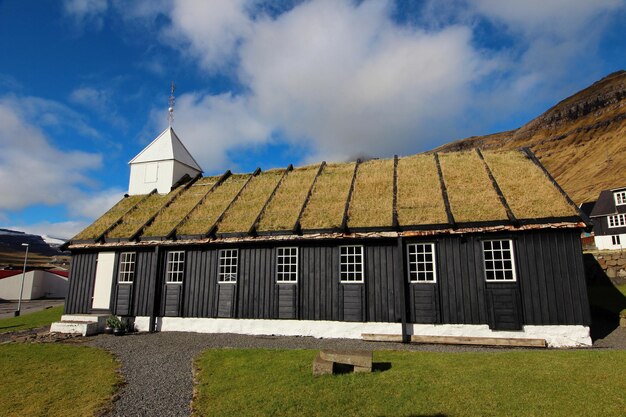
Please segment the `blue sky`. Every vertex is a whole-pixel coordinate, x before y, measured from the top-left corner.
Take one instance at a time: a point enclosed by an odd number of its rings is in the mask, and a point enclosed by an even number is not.
[[[337,0],[285,1],[236,0],[210,1],[172,0],[135,1],[109,0],[0,0],[0,226],[68,238],[109,208],[125,193],[128,183],[128,161],[167,126],[167,105],[171,80],[177,84],[174,128],[207,174],[302,164],[321,160],[338,161],[364,156],[404,155],[425,151],[452,140],[519,127],[559,101],[611,72],[626,68],[626,0],[554,0],[500,1],[496,0],[364,1]]]

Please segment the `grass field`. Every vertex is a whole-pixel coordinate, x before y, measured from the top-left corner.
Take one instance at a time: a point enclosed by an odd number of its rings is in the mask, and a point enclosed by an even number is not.
[[[351,374],[316,377],[311,376],[311,367],[316,351],[239,350],[207,350],[197,360],[197,396],[193,403],[195,415],[204,416],[228,416],[235,415],[258,416],[272,415],[291,416],[569,416],[626,416],[626,351],[518,351],[482,353],[451,353],[378,351],[374,355],[374,362],[389,364],[389,370],[367,374]]]
[[[109,353],[95,348],[57,344],[7,344],[0,347],[0,416],[95,416],[101,408],[109,403],[119,381],[117,372],[118,364]]]
[[[46,326],[56,321],[60,321],[63,310],[63,305],[51,308],[32,313],[24,314],[19,317],[15,317],[0,319],[0,333],[13,332]]]

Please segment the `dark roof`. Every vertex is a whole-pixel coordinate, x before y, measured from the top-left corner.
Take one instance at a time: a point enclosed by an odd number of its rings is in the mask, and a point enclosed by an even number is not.
[[[231,174],[229,170],[221,176],[196,178],[164,195],[153,193],[148,195],[125,197],[100,218],[72,239],[72,243],[90,244],[133,240],[154,241],[185,239],[217,239],[236,236],[310,235],[322,232],[347,232],[421,230],[446,230],[460,226],[528,224],[546,224],[560,221],[581,222],[581,214],[531,153],[518,151],[481,151],[438,154],[420,154],[407,157],[332,164],[323,163],[294,169],[292,167],[248,174]]]
[[[581,204],[580,206],[580,210],[585,214],[588,216],[591,216],[592,211],[597,201],[589,201],[591,202],[586,202]]]
[[[607,190],[603,190],[600,194],[591,212],[590,217],[597,217],[610,215],[617,214],[618,211],[615,204],[614,192],[626,190],[626,187],[622,187],[620,188],[611,189]]]

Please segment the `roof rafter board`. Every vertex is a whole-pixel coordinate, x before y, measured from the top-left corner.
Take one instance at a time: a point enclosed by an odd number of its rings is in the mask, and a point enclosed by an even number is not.
[[[142,234],[142,237],[166,237],[197,204],[210,192],[221,177],[215,176],[213,177],[205,177],[198,180],[186,190],[174,201],[160,212],[157,215],[151,225],[146,228]]]
[[[297,233],[301,233],[301,222],[302,216],[307,205],[310,200],[313,190],[318,179],[320,175],[326,166],[326,161],[322,161],[311,183],[305,198],[301,206],[296,220],[292,228],[292,232]]]
[[[285,173],[284,169],[263,172],[251,179],[248,185],[244,188],[239,196],[227,210],[217,226],[218,233],[247,233],[251,228],[255,222],[256,218],[274,190],[276,186]]]
[[[398,155],[394,155],[393,162],[393,191],[392,214],[392,226],[397,229],[399,226],[397,207],[397,173],[398,159]]]
[[[131,210],[144,199],[148,197],[149,193],[145,195],[139,195],[127,196],[122,199],[93,223],[73,237],[70,241],[91,240],[96,240],[114,226]]]
[[[317,166],[311,166],[295,169],[288,173],[281,182],[274,196],[267,206],[257,225],[257,231],[261,232],[270,231],[291,231],[303,206],[316,174],[319,170]]]
[[[434,224],[448,224],[448,218],[442,192],[435,155],[429,154],[420,154],[399,159],[397,169],[397,201],[398,221],[401,226],[425,225]]]
[[[393,198],[394,159],[379,159],[366,161],[359,164],[348,212],[348,228],[363,227],[391,227],[393,224]]]
[[[540,217],[562,217],[576,215],[576,211],[571,207],[556,188],[546,178],[542,171],[531,160],[520,153],[485,151],[483,154],[485,161],[489,166],[501,189],[513,213],[517,219],[534,219]],[[528,190],[533,190],[529,194]]]
[[[233,174],[211,192],[209,196],[191,212],[187,218],[176,229],[177,236],[186,235],[203,235],[209,232],[213,226],[233,200],[252,177],[252,174]]]
[[[113,228],[105,235],[105,239],[130,239],[135,237],[161,210],[172,202],[180,193],[186,189],[186,186],[177,188],[177,189],[167,194],[152,193],[145,199],[141,203],[137,205],[122,218],[121,222]]]
[[[483,154],[479,148],[475,148],[476,152],[479,157],[483,163],[486,171],[492,183],[492,185],[498,196],[498,197],[506,212],[507,216],[511,222],[516,223],[517,220],[511,209],[496,180],[489,166],[486,162],[484,158]]]
[[[357,159],[355,164],[354,171],[352,177],[351,183],[345,205],[342,220],[340,228],[343,230],[347,230],[348,219],[348,215],[351,201],[352,201],[352,196],[354,191],[357,174],[360,165],[362,161],[359,159]]]
[[[284,172],[283,170],[283,174],[275,186],[271,193],[254,220],[251,227],[248,231],[248,234],[255,234],[259,222],[261,218],[264,214],[268,206],[271,202],[275,196],[277,191],[281,185],[284,181],[286,177],[293,169],[293,165],[291,163]]]
[[[456,152],[439,154],[439,158],[448,196],[450,200],[450,207],[456,223],[504,220],[509,220],[506,212],[500,201],[496,192],[493,187],[482,162],[475,152]]]
[[[310,198],[305,208],[300,222],[302,229],[336,229],[340,227],[343,220],[346,203],[354,174],[356,162],[352,163],[340,164],[327,164],[319,176],[316,181]]]

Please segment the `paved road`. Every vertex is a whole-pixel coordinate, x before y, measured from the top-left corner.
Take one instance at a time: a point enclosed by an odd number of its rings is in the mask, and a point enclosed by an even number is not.
[[[21,310],[22,315],[42,310],[51,307],[58,306],[64,304],[64,299],[44,299],[42,300],[22,301]],[[12,302],[0,302],[0,318],[13,317],[16,310],[18,306],[18,301]]]

